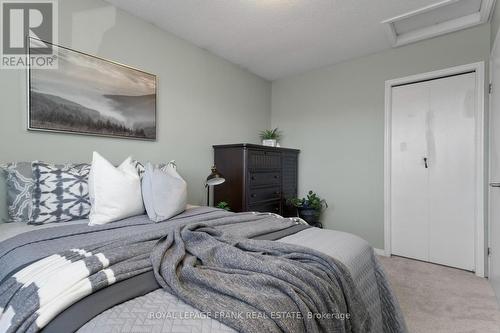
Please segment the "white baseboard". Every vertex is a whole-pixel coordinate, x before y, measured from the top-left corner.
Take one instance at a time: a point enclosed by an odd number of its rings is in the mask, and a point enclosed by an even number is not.
[[[387,256],[385,252],[385,250],[376,248],[374,248],[374,251],[376,255],[383,256]]]

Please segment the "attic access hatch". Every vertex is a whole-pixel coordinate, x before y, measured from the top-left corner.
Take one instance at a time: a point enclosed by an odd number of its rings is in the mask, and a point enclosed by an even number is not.
[[[495,0],[446,0],[381,22],[387,27],[388,34],[394,47],[400,46],[411,43],[471,27],[487,22],[494,7]]]

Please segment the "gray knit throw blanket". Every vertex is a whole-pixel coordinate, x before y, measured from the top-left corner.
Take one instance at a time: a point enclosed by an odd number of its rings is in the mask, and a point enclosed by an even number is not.
[[[239,238],[224,232],[224,225],[231,222],[223,219],[213,221],[190,224],[177,227],[158,242],[152,253],[151,258],[156,278],[163,288],[199,310],[204,314],[218,320],[240,332],[256,333],[269,332],[369,332],[371,327],[370,318],[349,273],[342,263],[317,251],[304,247],[279,242]]]

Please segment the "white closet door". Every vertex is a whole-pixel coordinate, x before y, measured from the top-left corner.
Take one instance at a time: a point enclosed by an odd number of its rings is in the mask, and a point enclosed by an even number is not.
[[[471,73],[396,87],[392,89],[391,208],[391,238],[393,254],[470,270],[474,270],[475,172],[476,94],[475,73]]]
[[[426,112],[429,108],[429,92],[426,84],[415,84],[410,87],[406,86],[395,87],[392,91],[392,176],[391,180],[392,240],[392,253],[421,260],[428,260],[429,255],[428,222],[428,200],[427,187],[428,179],[427,172],[424,166],[423,158],[426,154],[427,147],[425,143],[424,136],[426,126],[425,119]]]
[[[429,202],[430,234],[429,261],[468,270],[474,270],[474,243],[475,199],[476,195],[475,182],[475,150],[476,100],[475,73],[470,73],[437,80],[429,81],[430,99],[430,106],[426,138],[429,156]]]

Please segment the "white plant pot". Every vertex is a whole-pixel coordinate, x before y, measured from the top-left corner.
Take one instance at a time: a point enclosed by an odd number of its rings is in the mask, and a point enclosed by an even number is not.
[[[262,140],[262,145],[266,146],[275,147],[277,146],[277,140],[273,139],[270,139],[266,140]]]

